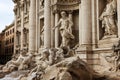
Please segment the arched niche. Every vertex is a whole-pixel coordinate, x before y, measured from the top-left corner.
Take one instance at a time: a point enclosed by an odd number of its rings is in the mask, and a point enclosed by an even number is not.
[[[117,38],[118,33],[117,30],[118,26],[117,25],[117,6],[115,5],[117,5],[115,0],[113,0],[110,2],[107,1],[109,0],[98,0],[98,28],[99,30],[98,29],[99,33],[98,37],[99,35],[99,40],[105,39],[108,38]],[[106,14],[106,13],[110,13],[111,14]],[[110,11],[111,9],[111,13]]]

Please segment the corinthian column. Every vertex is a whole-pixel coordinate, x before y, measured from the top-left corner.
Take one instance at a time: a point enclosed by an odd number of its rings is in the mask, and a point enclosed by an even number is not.
[[[120,39],[120,0],[117,0],[117,8],[118,20],[118,36]]]
[[[59,47],[59,28],[56,28],[55,31],[55,46],[56,48]],[[55,13],[55,27],[57,25],[59,18],[59,14],[57,10]]]
[[[14,16],[15,20],[14,25],[14,55],[16,52],[17,38],[16,30],[17,24],[17,4],[15,4],[14,9]]]
[[[50,3],[51,5],[51,0],[45,0],[44,14],[45,18],[44,19],[44,47],[46,48],[50,48],[51,46],[51,8]]]
[[[81,45],[83,45],[87,50],[92,43],[92,24],[91,21],[92,19],[91,15],[92,17],[91,10],[91,0],[81,0],[81,20],[82,32],[82,36]]]
[[[21,50],[23,50],[25,38],[24,37],[24,31],[23,33],[24,25],[24,0],[22,0],[21,3]]]
[[[31,0],[30,2],[30,6],[29,19],[29,52],[34,52],[36,47],[36,0]]]

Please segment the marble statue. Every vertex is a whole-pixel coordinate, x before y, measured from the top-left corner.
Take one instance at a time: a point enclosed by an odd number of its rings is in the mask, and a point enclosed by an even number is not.
[[[57,50],[55,58],[55,63],[57,63],[63,60],[64,58],[63,49],[61,48],[57,48]]]
[[[11,72],[15,70],[22,70],[27,69],[29,64],[31,63],[32,57],[33,55],[31,53],[27,54],[23,51],[21,51],[21,53],[17,59],[14,59],[14,58],[10,61],[4,66],[3,65],[2,71],[6,73],[7,72]]]
[[[43,8],[44,6],[44,0],[39,0],[40,2],[40,8]]]
[[[32,69],[28,75],[28,80],[34,80],[32,79],[37,78],[38,75],[40,76],[38,78],[40,78],[42,74],[43,74],[45,69],[49,66],[48,60],[49,56],[49,49],[44,49],[42,50],[41,51],[41,55],[37,54],[35,58],[36,66]]]
[[[105,8],[100,17],[100,19],[102,22],[102,28],[106,29],[105,30],[104,36],[109,35],[117,35],[117,26],[115,17],[117,10],[117,5],[116,7],[117,3],[116,5],[116,0],[107,0],[107,3]]]
[[[69,46],[70,44],[69,43],[71,39],[74,39],[74,35],[72,33],[72,29],[73,23],[67,16],[66,12],[64,11],[60,13],[62,14],[61,15],[62,17],[59,21],[57,25],[57,26],[54,27],[53,30],[58,27],[59,27],[60,32],[62,39],[61,47],[62,46]]]
[[[41,46],[45,45],[44,44],[44,25],[41,30],[40,36],[41,40]]]

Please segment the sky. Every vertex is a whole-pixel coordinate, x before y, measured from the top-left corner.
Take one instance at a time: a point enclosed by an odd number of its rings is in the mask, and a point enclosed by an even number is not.
[[[14,3],[11,1],[13,0],[0,0],[0,33],[4,28],[5,30],[5,26],[11,24],[13,22],[14,18],[14,11],[13,13]]]

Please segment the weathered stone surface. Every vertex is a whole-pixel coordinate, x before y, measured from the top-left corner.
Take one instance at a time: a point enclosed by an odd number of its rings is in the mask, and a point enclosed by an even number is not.
[[[68,58],[54,65],[49,67],[45,70],[45,74],[43,75],[43,79],[41,80],[92,80],[93,78],[93,70],[84,62],[78,57],[72,57]]]

